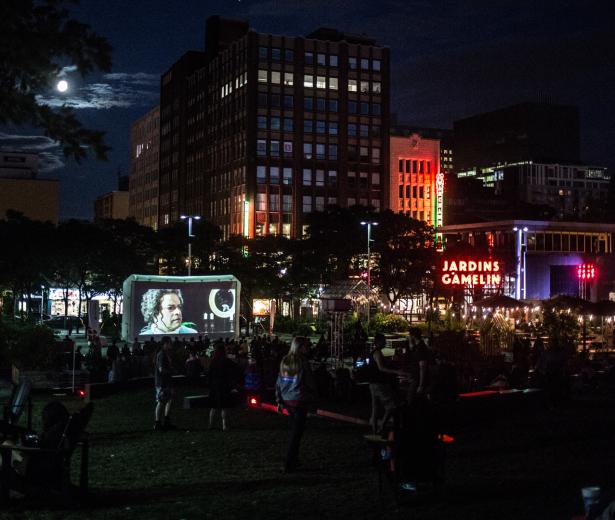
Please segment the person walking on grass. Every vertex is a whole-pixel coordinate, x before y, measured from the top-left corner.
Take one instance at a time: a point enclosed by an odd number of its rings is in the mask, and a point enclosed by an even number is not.
[[[290,421],[289,438],[284,469],[286,473],[294,472],[300,464],[298,458],[300,442],[305,429],[307,415],[309,407],[313,405],[316,399],[316,387],[309,363],[306,357],[306,350],[309,346],[309,340],[304,337],[295,337],[292,341],[289,353],[281,359],[279,374],[276,383],[276,398],[278,405],[278,412],[282,413],[284,406],[288,411]]]
[[[156,397],[155,420],[154,430],[175,429],[175,426],[171,423],[170,414],[173,393],[172,380],[171,342],[169,337],[165,337],[162,342],[161,346],[155,356],[155,393]]]
[[[232,391],[238,378],[238,366],[226,356],[226,346],[221,340],[214,345],[214,351],[212,360],[209,369],[209,401],[211,407],[209,417],[209,429],[213,429],[216,413],[219,409],[222,422],[222,430],[226,432],[229,428],[227,410],[235,405],[234,401]]]

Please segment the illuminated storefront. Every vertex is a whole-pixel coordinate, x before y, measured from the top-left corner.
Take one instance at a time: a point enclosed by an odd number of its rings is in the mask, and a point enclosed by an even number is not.
[[[499,266],[503,294],[519,299],[538,300],[561,294],[584,297],[593,301],[615,297],[615,257],[613,253],[613,238],[615,234],[615,224],[550,221],[509,220],[444,226],[438,229],[445,238],[447,248],[457,241],[466,242],[487,256],[500,259],[504,262]],[[468,280],[469,272],[457,272],[459,284]],[[487,276],[497,274],[492,272],[483,272],[484,279],[487,283]],[[448,275],[452,286],[454,272],[442,273]],[[459,271],[459,263],[455,266]]]

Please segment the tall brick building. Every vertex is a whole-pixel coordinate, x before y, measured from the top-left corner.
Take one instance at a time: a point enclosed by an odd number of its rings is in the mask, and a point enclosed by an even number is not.
[[[380,209],[388,206],[389,186],[389,50],[364,36],[347,34],[333,29],[320,29],[305,37],[271,35],[252,31],[246,22],[213,17],[207,20],[205,53],[192,51],[186,54],[163,75],[161,85],[159,225],[164,226],[177,220],[181,214],[199,214],[221,228],[225,238],[232,235],[257,236],[276,234],[292,237],[302,237],[307,214],[333,203],[346,207],[360,204]]]

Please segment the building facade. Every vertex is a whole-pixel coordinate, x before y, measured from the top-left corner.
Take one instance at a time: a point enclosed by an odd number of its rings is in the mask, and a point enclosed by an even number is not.
[[[157,230],[158,224],[158,205],[159,161],[160,107],[157,106],[131,125],[130,143],[129,211],[128,215],[136,220],[140,224]]]
[[[389,197],[391,210],[425,222],[434,227],[439,227],[443,225],[443,211],[444,175],[441,171],[441,153],[440,140],[426,137],[416,132],[405,135],[390,135],[390,193]]]
[[[129,215],[129,191],[111,191],[96,198],[94,208],[94,220],[97,221],[108,219],[126,219]]]
[[[4,218],[8,210],[16,211],[33,220],[49,221],[57,225],[59,218],[59,181],[52,179],[38,179],[39,159],[37,154],[21,152],[0,151],[0,218]]]
[[[347,207],[359,204],[379,209],[387,208],[389,193],[388,167],[389,97],[389,50],[369,38],[342,33],[331,29],[320,29],[305,37],[272,35],[251,31],[247,22],[211,17],[206,26],[206,65],[199,66],[202,56],[198,53],[186,55],[163,76],[161,91],[160,189],[159,225],[167,225],[183,214],[200,214],[220,227],[225,238],[235,235],[251,237],[272,234],[299,238],[305,233],[305,215],[331,204]],[[178,78],[182,85],[170,87]]]
[[[561,294],[580,296],[583,288],[585,297],[594,301],[608,298],[615,289],[615,261],[614,248],[615,224],[528,220],[506,220],[499,221],[452,225],[446,225],[441,229],[448,247],[458,241],[468,243],[484,256],[500,261],[505,293],[518,299],[541,300]],[[596,274],[587,288],[579,284],[578,267],[585,265],[595,266]]]

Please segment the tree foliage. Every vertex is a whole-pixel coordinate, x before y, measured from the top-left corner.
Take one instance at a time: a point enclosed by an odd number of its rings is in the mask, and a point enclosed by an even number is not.
[[[63,67],[67,65],[74,66],[83,77],[96,70],[107,71],[111,70],[111,47],[107,40],[93,32],[89,26],[72,19],[67,4],[76,4],[77,0],[3,0],[0,22],[0,123],[39,128],[43,130],[45,135],[61,144],[65,156],[71,156],[78,161],[85,157],[88,149],[92,149],[98,159],[105,159],[108,148],[104,143],[104,133],[84,128],[76,117],[73,110],[65,106],[55,110],[41,102],[39,96],[48,92],[56,82]]]

